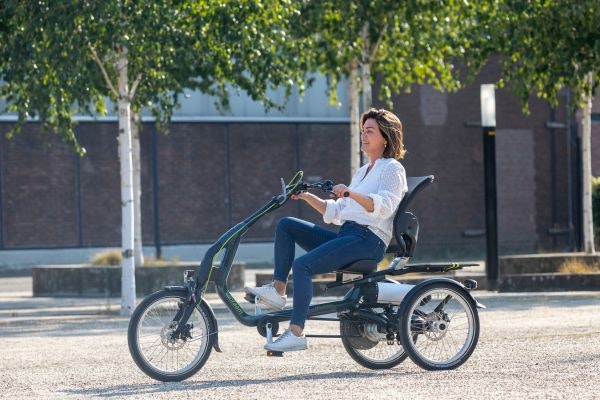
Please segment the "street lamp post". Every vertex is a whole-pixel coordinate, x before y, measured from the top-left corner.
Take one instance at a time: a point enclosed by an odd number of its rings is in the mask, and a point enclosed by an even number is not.
[[[496,161],[495,146],[496,126],[495,93],[493,84],[483,84],[480,91],[481,109],[481,117],[483,133],[484,159],[485,212],[486,218],[486,273],[489,290],[496,290],[498,285],[498,240],[497,215]]]

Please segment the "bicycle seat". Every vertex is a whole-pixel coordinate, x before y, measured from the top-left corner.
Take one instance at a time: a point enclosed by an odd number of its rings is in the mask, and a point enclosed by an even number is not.
[[[408,206],[419,192],[432,183],[434,179],[433,175],[428,176],[414,177],[407,177],[407,181],[408,189],[397,209],[393,224],[393,237],[385,253],[393,253],[398,257],[409,257],[413,254],[416,244],[418,233],[418,221],[415,215],[406,211]],[[361,274],[368,274],[376,270],[377,265],[377,261],[365,259],[356,261],[338,269],[337,272]]]

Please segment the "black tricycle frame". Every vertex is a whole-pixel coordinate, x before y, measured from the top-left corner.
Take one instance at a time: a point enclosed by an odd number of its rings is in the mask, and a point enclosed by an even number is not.
[[[179,310],[173,320],[178,325],[171,335],[173,339],[184,339],[187,322],[194,309],[204,302],[209,310],[215,327],[213,347],[217,352],[221,352],[218,342],[218,329],[217,320],[210,306],[203,298],[210,281],[214,282],[218,295],[237,320],[245,326],[256,326],[261,335],[268,336],[267,329],[277,331],[278,323],[291,320],[292,309],[255,315],[247,314],[233,297],[227,287],[227,280],[241,239],[251,226],[263,216],[283,206],[292,195],[302,191],[316,188],[330,193],[332,185],[331,181],[309,184],[302,182],[303,172],[299,171],[287,185],[281,180],[282,192],[248,217],[225,232],[206,252],[197,270],[189,270],[185,272],[184,280],[187,297],[186,305]],[[347,313],[348,317],[358,316],[384,326],[397,325],[399,321],[390,321],[380,314],[362,312],[362,309],[372,308],[377,305],[365,303],[361,291],[361,285],[385,280],[387,275],[394,276],[417,272],[447,272],[478,264],[434,263],[406,265],[410,257],[396,257],[387,269],[365,274],[361,277],[344,281],[342,274],[346,271],[337,271],[337,281],[327,284],[328,288],[346,285],[354,285],[341,300],[309,306],[308,319],[317,320],[340,321],[339,316]],[[462,284],[454,280],[445,278],[427,279],[423,284],[435,281],[449,283],[467,293],[478,285],[472,280],[467,280]],[[323,337],[340,338],[342,335],[305,335],[309,337]],[[315,318],[324,315],[335,313],[339,318]],[[180,290],[182,286],[168,286],[165,290]],[[468,293],[479,308],[483,307]],[[215,259],[223,251],[220,262]]]

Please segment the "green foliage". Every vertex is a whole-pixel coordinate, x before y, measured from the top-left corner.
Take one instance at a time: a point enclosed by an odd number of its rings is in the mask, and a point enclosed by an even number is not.
[[[600,83],[600,4],[598,0],[499,0],[493,2],[498,23],[487,26],[487,31],[494,44],[487,49],[503,54],[504,78],[500,83],[513,82],[512,88],[518,96],[526,110],[531,93],[556,105],[558,94],[562,88],[569,88],[573,93],[574,102],[573,107],[577,107],[584,94],[588,94]],[[592,88],[585,80],[587,73],[593,73],[595,80]]]
[[[67,143],[78,148],[73,131],[72,114],[105,114],[104,100],[108,97],[116,103],[116,93],[109,88],[98,63],[102,63],[113,86],[117,86],[117,50],[121,45],[128,49],[128,70],[131,86],[139,80],[136,94],[131,100],[132,112],[138,112],[144,107],[149,109],[161,124],[167,123],[178,104],[178,97],[185,90],[198,90],[218,97],[220,106],[228,107],[228,85],[245,91],[255,100],[263,101],[267,107],[282,106],[271,101],[267,92],[269,88],[284,87],[289,94],[293,86],[304,82],[303,62],[297,48],[303,45],[289,40],[286,35],[288,20],[297,14],[292,0],[231,0],[191,1],[162,0],[146,2],[109,0],[105,1],[49,0],[34,1],[5,0],[0,8],[0,77],[4,82],[0,94],[9,105],[9,110],[17,112],[20,127],[28,117],[39,117],[45,129],[58,131]]]
[[[465,31],[471,30],[487,9],[478,7],[477,2],[446,0],[437,1],[421,0],[400,1],[394,0],[375,0],[367,1],[345,0],[314,1],[303,1],[301,17],[293,21],[292,27],[293,33],[310,47],[307,57],[312,67],[328,77],[331,91],[335,89],[337,83],[340,79],[349,77],[352,65],[369,65],[372,82],[378,76],[382,77],[379,97],[390,104],[392,93],[409,90],[412,84],[426,82],[439,89],[454,90],[462,84],[456,66],[457,62],[462,62],[464,70],[477,69],[482,63],[479,51],[468,51],[473,39],[465,40]],[[465,57],[475,57],[474,61],[464,62]]]

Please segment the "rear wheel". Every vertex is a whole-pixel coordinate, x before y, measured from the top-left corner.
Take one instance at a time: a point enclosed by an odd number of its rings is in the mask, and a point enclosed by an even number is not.
[[[397,341],[391,338],[388,343],[387,333],[380,332],[385,329],[378,328],[376,323],[370,321],[353,319],[342,319],[340,322],[340,332],[342,336],[342,342],[347,353],[359,364],[370,369],[388,369],[396,366],[406,359],[407,355],[403,347]]]
[[[140,369],[149,376],[160,381],[180,381],[188,378],[200,370],[210,355],[214,342],[215,325],[210,312],[204,301],[196,306],[180,336],[174,339],[173,334],[177,327],[177,322],[173,321],[178,312],[185,306],[186,298],[185,288],[180,290],[163,290],[146,297],[135,310],[128,327],[128,343],[130,352],[134,360]]]
[[[457,368],[467,360],[475,349],[478,340],[480,327],[477,310],[473,300],[467,291],[456,284],[438,281],[426,284],[409,293],[405,298],[400,309],[401,322],[400,327],[400,338],[411,360],[421,367],[427,370],[445,370]]]

